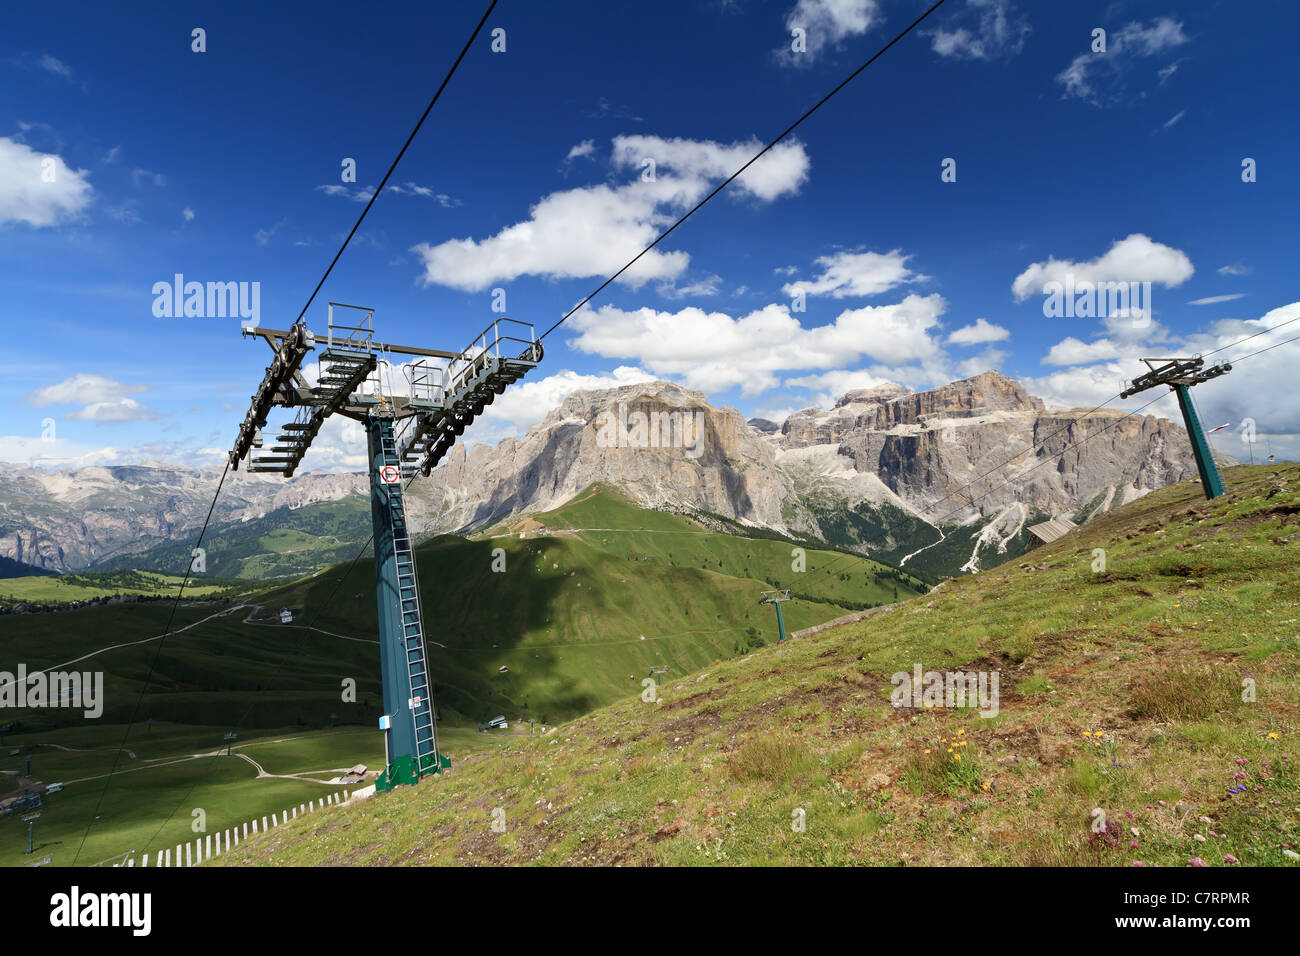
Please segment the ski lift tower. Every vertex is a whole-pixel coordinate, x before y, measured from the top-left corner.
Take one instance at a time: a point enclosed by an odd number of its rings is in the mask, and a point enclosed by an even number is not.
[[[771,604],[775,605],[777,617],[779,634],[779,640],[783,642],[786,638],[780,604],[791,599],[790,589],[762,591],[759,604]]]
[[[300,321],[287,330],[244,326],[243,336],[263,338],[275,353],[245,417],[228,461],[235,470],[248,457],[247,471],[293,475],[326,419],[336,413],[362,423],[367,433],[383,694],[386,768],[375,783],[384,792],[449,767],[450,761],[438,752],[413,545],[404,506],[402,478],[428,474],[487,405],[540,362],[544,350],[531,325],[503,317],[496,320],[466,348],[458,352],[385,344],[373,340],[373,309],[330,302],[327,335],[314,334]],[[404,394],[394,394],[380,367],[394,355],[415,357],[404,369]],[[295,409],[292,420],[280,426],[280,436],[265,450],[262,433],[274,408]],[[314,385],[305,378],[300,367],[318,345],[319,377]],[[400,442],[394,426],[401,419],[410,434]],[[335,308],[347,311],[354,325],[335,320]],[[252,449],[263,450],[249,459]]]
[[[1122,399],[1154,387],[1167,384],[1176,392],[1186,429],[1190,437],[1203,489],[1207,500],[1223,495],[1225,490],[1217,469],[1210,447],[1191,398],[1190,387],[1217,377],[1231,371],[1232,366],[1226,363],[1205,369],[1203,357],[1189,358],[1163,358],[1141,359],[1151,370],[1146,374],[1132,380],[1132,386],[1120,393]],[[1153,363],[1164,363],[1158,367]]]

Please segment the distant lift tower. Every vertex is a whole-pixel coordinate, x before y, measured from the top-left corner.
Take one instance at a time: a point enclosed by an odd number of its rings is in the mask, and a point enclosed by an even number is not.
[[[1131,387],[1120,394],[1122,399],[1154,387],[1167,384],[1176,392],[1186,429],[1191,439],[1203,489],[1207,499],[1212,499],[1223,494],[1225,490],[1217,470],[1209,444],[1191,399],[1190,387],[1217,377],[1231,371],[1231,364],[1221,364],[1205,370],[1203,358],[1154,358],[1141,360],[1151,369],[1148,373],[1133,380]],[[1158,366],[1153,363],[1166,363]]]
[[[780,642],[784,641],[786,637],[780,604],[791,599],[790,589],[765,591],[761,593],[760,604],[773,604],[776,609]]]
[[[402,478],[428,474],[487,405],[539,363],[544,353],[531,325],[504,318],[497,319],[463,351],[453,352],[385,344],[373,341],[373,309],[330,302],[328,335],[319,337],[300,322],[288,330],[244,327],[243,335],[264,338],[274,353],[228,458],[234,468],[263,443],[261,432],[273,407],[296,408],[293,420],[283,425],[275,445],[249,461],[247,470],[292,476],[327,417],[337,413],[361,422],[367,432],[383,693],[386,766],[375,786],[382,792],[449,767],[449,760],[438,752],[413,544],[404,507]],[[418,357],[404,368],[405,394],[393,394],[379,367],[393,354]],[[320,344],[318,381],[311,385],[300,370],[305,357]],[[364,315],[353,326],[335,322],[334,309],[353,309]],[[408,418],[409,437],[399,443],[394,422]]]

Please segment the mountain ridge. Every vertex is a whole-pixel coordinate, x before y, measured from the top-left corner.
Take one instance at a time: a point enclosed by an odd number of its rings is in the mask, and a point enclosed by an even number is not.
[[[921,392],[892,384],[845,392],[830,409],[812,408],[791,413],[782,424],[747,419],[735,408],[711,405],[706,394],[664,381],[573,392],[523,435],[490,445],[456,445],[429,478],[415,482],[408,495],[414,524],[422,533],[470,533],[516,515],[555,509],[598,481],[621,490],[642,507],[710,514],[736,525],[831,543],[886,560],[900,560],[943,541],[956,528],[971,547],[964,554],[951,542],[935,572],[959,573],[1024,550],[1024,524],[1031,519],[1114,507],[1197,473],[1186,433],[1167,419],[1105,410],[1050,410],[1019,383],[994,371]],[[100,466],[55,473],[0,463],[0,555],[48,570],[76,570],[165,541],[202,522],[219,470],[170,466]],[[308,473],[289,480],[240,472],[229,475],[213,522],[247,522],[278,510],[356,498],[356,507],[365,508],[365,475]],[[1007,453],[1023,446],[1023,454],[1004,465]]]

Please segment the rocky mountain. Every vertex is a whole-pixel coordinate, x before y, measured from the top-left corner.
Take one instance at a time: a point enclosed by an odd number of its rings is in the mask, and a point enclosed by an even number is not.
[[[199,527],[205,516],[222,469],[192,469],[164,464],[153,465],[90,467],[56,472],[20,465],[0,463],[0,555],[37,568],[59,571],[81,570],[115,555],[129,555],[172,540],[177,533]],[[277,476],[239,472],[229,474],[211,521],[215,524],[249,521],[281,508],[291,509],[365,493],[366,478],[359,474],[311,475],[286,481]]]
[[[848,393],[832,408],[795,412],[779,427],[762,420],[746,422],[736,409],[712,407],[703,394],[663,382],[575,393],[524,436],[495,446],[455,447],[424,487],[431,530],[468,531],[515,513],[552,509],[596,481],[616,486],[645,507],[706,513],[739,523],[845,545],[901,564],[918,557],[938,574],[975,570],[1019,553],[1029,544],[1027,525],[1054,515],[1102,511],[1197,473],[1186,433],[1166,419],[1111,411],[1049,410],[1017,382],[992,372],[919,393],[894,384]]]
[[[1022,552],[1029,542],[1028,525],[1056,514],[1083,518],[1197,474],[1187,435],[1167,419],[1109,411],[1051,410],[1012,379],[992,372],[919,393],[894,384],[849,392],[830,410],[814,408],[792,414],[780,425],[711,405],[704,394],[661,382],[574,393],[523,436],[490,446],[458,443],[431,476],[414,484],[409,505],[414,523],[425,532],[468,532],[521,513],[554,509],[597,481],[618,489],[644,507],[693,513],[715,522],[766,529],[852,548],[886,561],[940,574],[977,570]],[[0,555],[42,567],[65,571],[148,546],[201,523],[219,473],[168,466],[82,469],[62,474],[0,464]],[[213,524],[251,520],[278,509],[357,496],[357,509],[364,508],[365,476],[306,474],[291,480],[239,472],[230,474]]]

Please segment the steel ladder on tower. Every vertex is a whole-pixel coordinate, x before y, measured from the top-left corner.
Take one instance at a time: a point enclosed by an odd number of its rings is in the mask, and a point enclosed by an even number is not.
[[[408,676],[410,708],[414,725],[418,774],[436,771],[439,764],[436,742],[436,729],[429,687],[415,558],[405,512],[401,481],[389,485],[389,514],[397,576],[397,590]],[[383,466],[401,467],[391,424],[382,433],[380,444]]]

